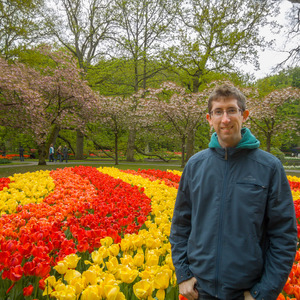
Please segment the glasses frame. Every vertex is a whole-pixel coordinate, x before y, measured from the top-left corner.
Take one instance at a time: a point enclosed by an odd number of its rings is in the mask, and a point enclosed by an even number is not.
[[[243,112],[244,110],[240,108],[234,108],[235,109],[237,109],[237,113],[233,115],[228,114],[228,112],[227,111],[231,109],[225,110],[222,110],[222,115],[218,116],[214,115],[214,111],[217,110],[219,110],[219,108],[216,108],[216,109],[209,112],[209,115],[212,117],[218,118],[222,118],[224,115],[225,112],[228,118],[229,116],[229,118],[238,114],[238,112]],[[232,108],[230,108],[232,109],[234,109]]]

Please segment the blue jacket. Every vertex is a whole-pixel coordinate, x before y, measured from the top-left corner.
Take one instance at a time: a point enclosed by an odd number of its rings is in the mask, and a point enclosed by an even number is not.
[[[209,148],[194,155],[188,162],[182,175],[178,191],[171,228],[170,240],[172,247],[172,256],[178,283],[195,276],[200,287],[207,293],[221,299],[228,299],[232,300],[243,295],[244,290],[249,290],[254,298],[263,300],[275,300],[285,284],[293,263],[296,251],[297,237],[296,221],[293,201],[287,177],[280,161],[272,155],[259,149],[259,142],[251,133],[249,129],[242,128],[242,139],[237,147],[224,149],[219,145],[216,134],[212,136]]]

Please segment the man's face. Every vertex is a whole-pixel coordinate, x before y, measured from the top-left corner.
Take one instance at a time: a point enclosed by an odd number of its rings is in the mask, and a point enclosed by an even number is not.
[[[230,147],[234,147],[238,144],[241,139],[241,134],[242,124],[246,121],[249,114],[248,109],[243,112],[238,109],[240,109],[237,103],[237,100],[233,98],[221,98],[217,101],[212,101],[212,111],[219,110],[227,111],[231,109],[236,109],[239,111],[234,115],[229,115],[225,112],[222,116],[218,116],[213,113],[212,115],[208,114],[206,117],[209,123],[213,127],[217,134],[220,145],[224,148]]]

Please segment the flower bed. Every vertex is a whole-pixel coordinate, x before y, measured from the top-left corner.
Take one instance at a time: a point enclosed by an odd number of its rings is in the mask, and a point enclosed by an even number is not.
[[[174,269],[171,258],[171,248],[168,240],[174,204],[181,172],[152,170],[124,171],[113,168],[80,167],[76,167],[22,174],[16,174],[9,178],[0,178],[0,273],[2,277],[0,284],[0,299],[102,299],[178,299],[178,291]],[[299,270],[298,263],[300,256],[298,252],[288,281],[279,299],[300,299]],[[300,218],[300,179],[296,177],[289,177],[295,204],[297,218]]]

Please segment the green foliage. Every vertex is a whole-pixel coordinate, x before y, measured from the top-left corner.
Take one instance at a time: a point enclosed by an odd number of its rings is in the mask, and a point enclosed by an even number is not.
[[[270,76],[257,80],[256,85],[261,95],[263,95],[267,94],[276,89],[287,88],[285,87],[291,86],[296,88],[300,88],[300,67],[296,67],[280,71],[277,75]]]
[[[34,35],[38,32],[40,19],[38,20],[36,13],[41,6],[42,0],[3,0],[0,4],[0,18],[1,22],[0,33],[0,54],[7,59],[12,58],[17,56],[21,53],[25,46],[31,43]]]
[[[134,93],[135,89],[134,82],[134,60],[126,58],[116,58],[108,59],[102,58],[97,63],[97,64],[88,68],[86,78],[93,90],[97,91],[102,95],[108,96],[123,95],[128,96]],[[148,60],[147,62],[148,72],[153,74],[147,78],[147,87],[158,88],[165,80],[179,82],[181,77],[177,77],[175,73],[168,70],[155,60]],[[141,66],[138,66],[138,78],[139,88],[143,87],[143,79]]]
[[[3,164],[8,164],[12,162],[8,159],[2,158],[4,159],[0,158],[0,165]]]
[[[36,149],[37,145],[34,140],[32,136],[25,134],[23,129],[19,129],[7,127],[0,126],[0,145],[5,145],[7,155],[9,153],[18,153],[19,146],[22,145],[25,151],[25,154],[30,153],[30,149]]]

